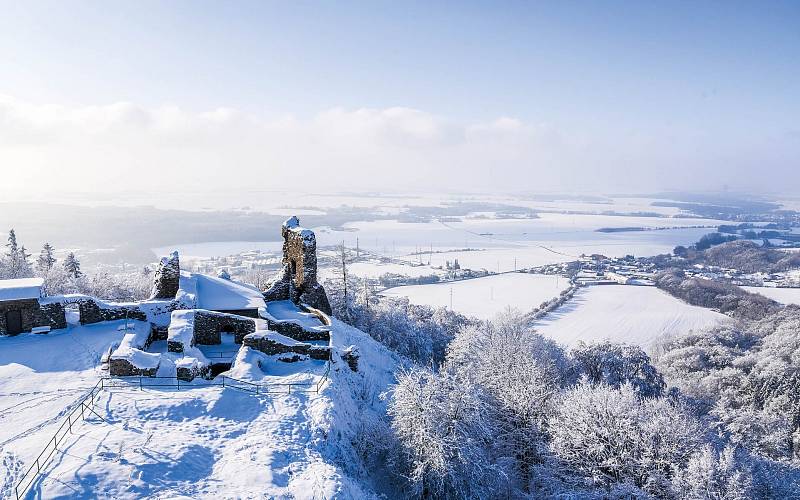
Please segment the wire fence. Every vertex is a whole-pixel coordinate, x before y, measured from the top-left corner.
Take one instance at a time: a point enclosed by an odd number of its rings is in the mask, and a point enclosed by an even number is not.
[[[105,419],[94,410],[94,404],[101,391],[115,389],[174,388],[181,390],[214,386],[233,389],[257,395],[304,393],[319,393],[329,377],[331,364],[328,360],[322,377],[315,382],[264,383],[258,384],[226,376],[219,376],[210,380],[199,378],[189,381],[174,377],[157,377],[140,376],[118,377],[103,377],[85,395],[78,399],[61,424],[34,462],[21,477],[14,490],[17,500],[24,498],[27,493],[53,456],[58,450],[58,446],[71,434],[75,424],[91,416],[105,422]]]

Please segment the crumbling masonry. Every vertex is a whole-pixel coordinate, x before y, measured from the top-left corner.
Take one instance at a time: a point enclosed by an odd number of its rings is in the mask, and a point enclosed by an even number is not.
[[[278,277],[264,293],[265,301],[291,300],[297,304],[305,303],[330,315],[331,309],[324,287],[317,282],[317,274],[316,238],[313,231],[301,227],[297,217],[293,216],[283,223],[282,227],[283,245],[283,267]]]

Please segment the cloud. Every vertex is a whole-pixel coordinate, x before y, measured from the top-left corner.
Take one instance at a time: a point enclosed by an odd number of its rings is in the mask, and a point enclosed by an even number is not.
[[[603,130],[574,128],[568,131],[546,123],[531,123],[507,115],[483,122],[465,123],[421,110],[403,107],[347,109],[334,107],[310,117],[287,115],[268,119],[224,106],[199,113],[174,106],[146,107],[124,101],[105,105],[71,106],[30,103],[0,95],[0,161],[6,189],[21,191],[106,190],[110,191],[143,190],[172,192],[182,189],[203,190],[232,189],[240,185],[251,189],[356,190],[500,190],[513,191],[574,190],[611,191],[715,187],[724,184],[758,187],[760,167],[766,165],[798,182],[796,172],[780,163],[797,156],[789,134],[770,144],[772,155],[759,149],[757,140],[735,145],[674,132],[668,134],[615,132],[613,123]],[[736,176],[726,169],[726,165],[736,166]]]

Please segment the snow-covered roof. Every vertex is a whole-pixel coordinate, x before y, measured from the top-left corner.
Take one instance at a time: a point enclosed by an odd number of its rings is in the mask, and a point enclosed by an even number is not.
[[[265,306],[263,294],[254,287],[234,281],[201,274],[192,273],[187,276],[182,276],[181,288],[193,286],[196,299],[196,308],[219,311],[232,310],[257,309]]]
[[[43,278],[24,278],[20,279],[16,279],[0,280],[0,301],[27,299],[38,299],[41,294],[41,289],[43,282]]]

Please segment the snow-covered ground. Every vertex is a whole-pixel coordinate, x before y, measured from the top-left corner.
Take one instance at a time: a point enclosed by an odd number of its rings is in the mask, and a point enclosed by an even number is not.
[[[390,263],[382,263],[377,261],[361,261],[352,263],[348,265],[348,271],[354,275],[364,278],[377,278],[384,274],[389,273],[397,274],[412,277],[428,276],[434,274],[444,274],[441,270],[435,269],[427,265],[413,265],[396,262]],[[320,268],[319,274],[322,280],[335,278],[339,271],[331,267]]]
[[[568,288],[569,282],[565,277],[519,273],[509,273],[448,283],[405,286],[388,289],[382,293],[388,296],[407,296],[412,303],[450,307],[452,290],[452,307],[456,312],[484,319],[490,319],[508,307],[512,307],[524,312],[529,311],[543,302],[559,295],[562,290]]]
[[[463,267],[496,271],[510,271],[516,269],[574,260],[581,254],[600,253],[611,257],[629,254],[644,256],[670,252],[677,245],[689,245],[714,229],[693,226],[717,226],[725,221],[674,216],[668,217],[618,216],[598,214],[541,213],[538,219],[512,219],[496,218],[490,213],[440,221],[406,222],[390,219],[349,222],[342,228],[314,227],[320,249],[344,243],[349,249],[359,247],[379,255],[418,262],[420,257],[412,253],[433,250],[432,254],[423,255],[423,261],[437,268],[457,258]],[[258,250],[267,254],[277,252],[281,242],[241,242],[234,241],[184,244],[152,249],[159,256],[177,248],[183,258],[190,260],[234,255]],[[355,273],[365,276],[396,271],[389,266],[384,270],[371,265],[364,266]],[[644,231],[597,232],[598,228],[640,227],[653,229]],[[399,269],[400,274],[414,275],[419,269]],[[481,249],[469,252],[441,252],[466,248]],[[602,204],[597,204],[598,209],[614,209]]]
[[[674,246],[692,244],[714,229],[691,226],[715,226],[724,222],[710,219],[645,217],[598,215],[580,215],[545,213],[537,219],[493,219],[465,218],[460,221],[411,223],[388,220],[348,223],[343,231],[326,228],[314,228],[321,246],[344,243],[354,249],[358,241],[360,247],[382,255],[400,257],[413,262],[420,258],[409,254],[430,249],[434,251],[476,248],[481,251],[434,253],[422,257],[434,267],[443,266],[446,260],[452,261],[457,258],[463,268],[484,269],[498,272],[573,260],[582,254],[600,253],[611,257],[629,254],[644,256],[671,252]],[[596,230],[605,227],[646,227],[654,230],[605,233]],[[660,227],[676,228],[655,230]]]
[[[795,304],[800,305],[800,288],[785,288],[763,287],[741,287],[749,292],[763,295],[782,304]]]
[[[601,285],[582,288],[563,306],[539,321],[536,326],[538,331],[567,346],[572,346],[581,341],[609,340],[637,344],[647,349],[659,339],[709,327],[730,319],[726,316],[708,309],[687,304],[654,287],[622,285]]]
[[[104,390],[95,409],[106,421],[93,418],[77,426],[45,469],[45,475],[34,484],[32,496],[40,498],[370,498],[351,445],[358,429],[351,424],[383,404],[377,397],[392,381],[397,358],[365,334],[334,320],[332,342],[335,351],[356,344],[360,353],[359,372],[355,373],[335,355],[330,374],[320,393],[296,391],[256,395],[220,387],[200,387],[183,390],[165,388]],[[0,451],[2,456],[0,497],[8,497],[20,477],[50,439],[73,402],[107,373],[99,369],[100,356],[112,342],[119,342],[125,332],[118,330],[119,321],[52,332],[48,335],[25,334],[0,339]],[[279,364],[258,352],[243,348],[231,374],[255,382],[319,381],[325,362],[312,361]]]

